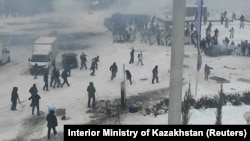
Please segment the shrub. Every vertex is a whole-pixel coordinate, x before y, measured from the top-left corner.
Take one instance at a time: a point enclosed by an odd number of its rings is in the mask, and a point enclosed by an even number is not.
[[[190,88],[190,83],[189,86],[188,91],[185,92],[184,101],[182,103],[182,121],[183,125],[187,125],[189,121],[191,115],[190,112],[191,107],[193,103],[193,99],[194,100],[192,96]]]

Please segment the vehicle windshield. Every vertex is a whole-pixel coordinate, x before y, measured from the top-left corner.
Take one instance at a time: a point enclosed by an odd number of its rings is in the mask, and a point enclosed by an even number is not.
[[[48,62],[48,56],[46,55],[33,55],[31,59],[31,62]]]

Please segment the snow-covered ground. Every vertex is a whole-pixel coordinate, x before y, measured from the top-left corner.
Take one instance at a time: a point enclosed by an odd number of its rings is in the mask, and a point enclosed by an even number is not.
[[[0,67],[0,93],[1,97],[0,104],[0,140],[7,140],[15,139],[24,140],[46,137],[47,131],[45,116],[48,112],[48,106],[54,106],[57,108],[66,108],[66,113],[70,120],[62,120],[58,116],[58,125],[57,130],[63,133],[63,125],[68,124],[85,124],[91,121],[91,114],[87,113],[87,87],[89,82],[93,82],[97,91],[96,96],[97,100],[112,100],[120,97],[120,83],[123,79],[123,65],[132,72],[133,85],[127,85],[127,97],[133,96],[144,92],[156,90],[169,87],[171,48],[153,45],[151,46],[137,42],[130,44],[120,44],[112,43],[111,33],[107,31],[103,25],[103,19],[110,16],[111,13],[102,11],[89,14],[82,10],[80,15],[78,11],[70,14],[51,14],[43,15],[31,18],[9,19],[2,19],[0,23],[0,33],[17,34],[33,34],[37,36],[41,36],[48,35],[52,30],[57,30],[59,34],[65,33],[86,32],[98,32],[103,34],[82,40],[82,44],[87,44],[91,47],[80,50],[71,50],[78,54],[78,60],[80,54],[84,51],[87,55],[88,60],[87,65],[90,66],[90,59],[98,55],[100,56],[99,67],[94,77],[90,77],[90,70],[73,69],[69,78],[70,87],[65,86],[62,88],[51,88],[48,92],[43,90],[43,77],[38,75],[38,79],[33,79],[28,70],[28,60],[32,51],[32,44],[26,45],[22,45],[8,46],[11,52],[11,62]],[[204,79],[203,68],[205,63],[214,68],[210,76],[217,76],[222,77],[230,81],[230,83],[224,83],[223,88],[224,92],[229,93],[239,92],[249,90],[249,83],[237,81],[237,78],[250,78],[250,57],[236,56],[222,56],[213,58],[202,55],[203,62],[201,71],[198,74],[198,83],[197,98],[207,95],[212,95],[217,94],[220,88],[220,84],[212,80],[206,81]],[[197,50],[192,46],[184,46],[185,51],[184,64],[188,66],[183,68],[183,76],[184,80],[183,91],[183,96],[187,88],[190,81],[192,94],[194,95],[195,89],[197,70],[196,72]],[[121,124],[167,124],[168,120],[168,113],[155,117],[152,115],[143,116],[140,112],[137,113],[129,113],[122,115],[120,120]],[[223,107],[223,111],[222,124],[246,124],[243,115],[246,111],[250,111],[250,106],[245,105],[235,106],[229,104]],[[235,36],[234,40],[236,44],[243,40],[250,40],[250,25],[246,24],[245,29],[239,29],[239,22],[235,21],[234,23],[230,23],[228,30],[218,23],[213,23],[212,31],[216,28],[220,30],[219,37],[220,41],[229,35],[229,30],[232,25],[235,29]],[[199,110],[191,109],[192,114],[189,124],[215,124],[215,109],[203,109]],[[40,116],[31,115],[30,101],[28,99],[29,95],[28,89],[35,83],[37,84],[39,93],[41,97],[40,104],[40,110],[45,113]],[[144,65],[129,64],[129,54],[132,47],[136,50],[143,50],[143,59]],[[17,105],[17,111],[10,111],[11,102],[10,99],[12,88],[15,86],[19,88],[18,92],[22,103]],[[68,27],[51,29],[36,21],[47,21],[65,22]],[[151,84],[152,74],[152,70],[156,64],[159,66],[159,84]],[[114,61],[118,66],[118,73],[116,78],[112,81],[110,81],[111,72],[108,70]],[[65,51],[59,51],[58,60],[60,60],[61,54]],[[204,30],[207,26],[203,26],[201,31],[205,34]],[[235,68],[234,70],[223,67],[225,66]],[[20,23],[15,25],[11,25],[7,23]],[[139,79],[147,79],[143,82]],[[33,30],[23,30],[29,28]],[[135,62],[137,61],[137,57],[135,57]],[[60,67],[60,61],[57,62]],[[165,96],[168,97],[168,92]]]

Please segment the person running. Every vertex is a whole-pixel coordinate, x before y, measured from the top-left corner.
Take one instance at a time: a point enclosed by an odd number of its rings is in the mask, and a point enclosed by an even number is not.
[[[115,62],[111,65],[110,70],[112,74],[111,75],[111,80],[113,80],[116,76],[117,71],[118,73],[118,69],[116,63],[116,62]]]
[[[208,80],[208,78],[211,72],[211,71],[209,70],[214,69],[206,64],[205,65],[204,70],[205,76],[205,80]]]
[[[87,64],[86,66],[87,58],[86,57],[87,55],[83,53],[80,55],[81,65],[80,69],[82,70],[84,66],[85,69],[87,69]]]
[[[61,75],[61,76],[63,79],[63,83],[61,85],[61,89],[65,83],[66,83],[69,88],[70,85],[68,81],[69,73],[67,69],[64,69]]]

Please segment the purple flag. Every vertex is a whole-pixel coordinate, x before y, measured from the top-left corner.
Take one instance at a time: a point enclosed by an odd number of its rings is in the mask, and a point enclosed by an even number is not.
[[[202,61],[200,50],[200,46],[201,34],[201,28],[202,14],[202,10],[203,0],[197,0],[196,5],[197,3],[197,7],[195,19],[195,28],[197,32],[197,49],[198,53],[197,64],[197,71],[199,71],[201,67]]]

